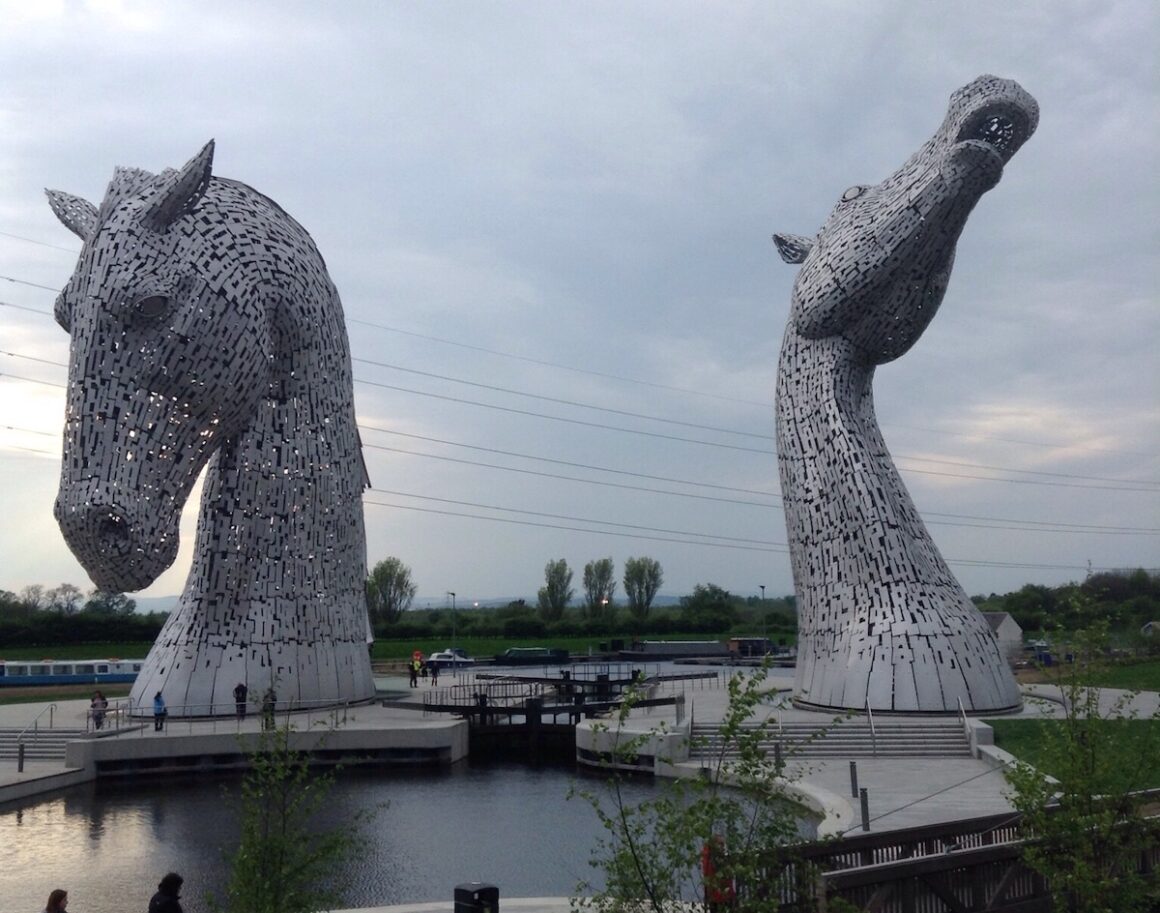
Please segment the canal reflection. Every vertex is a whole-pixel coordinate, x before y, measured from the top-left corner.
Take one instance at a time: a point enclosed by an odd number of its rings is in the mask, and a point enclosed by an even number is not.
[[[396,772],[344,770],[331,793],[323,825],[353,822],[360,811],[372,815],[364,828],[366,848],[339,876],[348,883],[347,902],[353,907],[448,900],[456,884],[472,881],[496,883],[503,897],[570,895],[581,880],[599,881],[587,862],[602,832],[592,808],[583,799],[567,799],[571,786],[600,790],[604,779],[562,768],[498,764],[474,767],[461,764],[450,771]],[[209,910],[208,896],[222,897],[228,874],[228,855],[238,839],[238,778],[192,776],[185,779],[117,780],[76,788],[51,799],[0,812],[0,906],[4,910],[40,910],[53,887],[68,889],[72,913],[114,913],[145,908],[163,873],[173,870],[184,875],[183,901],[187,913]],[[653,795],[661,784],[639,777],[623,785],[630,804]]]
[[[586,863],[601,828],[587,803],[566,798],[577,775],[566,769],[491,764],[486,767],[460,766],[449,772],[343,772],[327,804],[325,825],[354,821],[359,811],[374,813],[363,829],[368,839],[364,852],[341,874],[349,883],[348,901],[353,907],[450,899],[455,884],[479,880],[499,885],[502,896],[566,895],[592,873]],[[239,779],[192,777],[183,780],[109,781],[71,790],[51,799],[0,813],[0,895],[5,910],[39,910],[53,887],[67,888],[74,913],[113,913],[145,907],[161,876],[172,869],[185,876],[184,896],[188,913],[206,910],[208,895],[221,897],[227,879],[227,855],[238,839],[236,810]],[[633,802],[652,794],[656,787],[649,779],[628,784]],[[587,785],[599,782],[582,776]]]

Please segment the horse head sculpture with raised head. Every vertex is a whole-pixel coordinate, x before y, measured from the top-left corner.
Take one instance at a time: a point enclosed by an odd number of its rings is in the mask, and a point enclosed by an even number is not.
[[[889,455],[874,415],[872,381],[875,367],[903,355],[917,340],[939,308],[948,283],[958,239],[974,206],[999,180],[1008,161],[1035,130],[1039,112],[1035,100],[1013,81],[984,75],[953,94],[942,126],[895,173],[876,185],[849,187],[815,238],[777,234],[774,239],[784,260],[800,264],[780,356],[777,395],[777,440],[780,477],[799,613],[799,639],[794,699],[811,706],[909,712],[997,711],[1019,706],[1019,692],[990,628],[950,572],[929,535]]]
[[[245,681],[253,694],[274,685],[282,700],[326,703],[362,699],[374,694],[366,646],[365,547],[361,495],[367,480],[354,417],[349,350],[340,300],[309,234],[272,201],[240,182],[212,177],[212,141],[179,170],[154,173],[118,167],[99,208],[73,195],[49,190],[49,202],[60,220],[84,241],[76,270],[56,302],[56,319],[72,336],[62,472],[55,513],[69,546],[98,586],[113,591],[142,589],[176,559],[180,513],[202,469],[207,467],[192,568],[178,606],[171,614],[132,690],[135,704],[161,690],[173,714],[199,715],[232,711],[232,688]]]

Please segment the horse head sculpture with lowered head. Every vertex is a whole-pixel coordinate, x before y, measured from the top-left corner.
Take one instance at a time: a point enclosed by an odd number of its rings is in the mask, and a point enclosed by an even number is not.
[[[339,297],[309,234],[276,204],[244,184],[212,176],[212,140],[182,168],[157,174],[118,167],[99,208],[73,195],[48,191],[53,211],[84,243],[76,269],[56,302],[56,318],[71,337],[62,473],[55,513],[67,542],[98,587],[115,592],[145,588],[176,559],[181,510],[207,463],[192,568],[178,605],[171,614],[132,690],[135,705],[161,691],[175,716],[233,712],[232,688],[245,681],[253,694],[275,685],[281,700],[326,703],[363,699],[374,695],[368,660],[365,597],[366,558],[361,496],[367,482],[354,415],[349,348]]]

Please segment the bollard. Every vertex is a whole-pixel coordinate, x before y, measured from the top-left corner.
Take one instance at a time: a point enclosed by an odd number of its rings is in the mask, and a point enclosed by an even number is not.
[[[18,743],[18,773],[22,773],[24,770],[25,746],[23,740]]]
[[[859,794],[857,772],[856,761],[849,761],[850,770],[851,796],[854,798],[858,798]]]
[[[454,890],[454,913],[498,913],[499,907],[499,892],[497,886],[476,882],[457,885]]]
[[[860,799],[862,826],[862,830],[868,832],[870,829],[868,801],[868,791],[865,787],[860,790]]]

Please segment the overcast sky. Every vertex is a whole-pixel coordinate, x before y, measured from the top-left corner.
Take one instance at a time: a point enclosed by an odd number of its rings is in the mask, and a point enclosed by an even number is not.
[[[884,179],[940,125],[951,92],[984,72],[1016,79],[1040,102],[1040,127],[968,220],[942,310],[912,352],[877,371],[876,408],[890,449],[935,540],[970,594],[1081,579],[1091,567],[1160,566],[1160,309],[1157,305],[1160,6],[1152,2],[522,3],[69,2],[0,0],[0,493],[0,588],[88,582],[53,521],[68,338],[46,315],[73,267],[80,242],[54,219],[41,188],[61,188],[99,203],[114,166],[179,167],[211,137],[218,141],[214,173],[247,182],[276,200],[314,235],[343,298],[353,348],[357,410],[374,490],[366,495],[369,563],[395,554],[412,568],[422,604],[535,595],[548,560],[565,557],[579,579],[588,560],[650,555],[662,563],[667,595],[710,581],[740,595],[792,592],[773,441],[775,368],[794,275],[769,242],[772,231],[815,234],[845,187]],[[187,506],[180,559],[143,596],[178,594],[188,568],[197,500]]]

